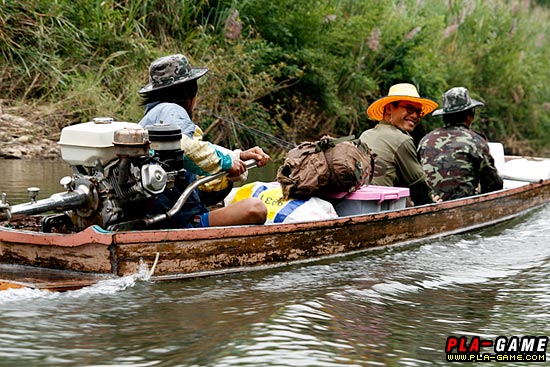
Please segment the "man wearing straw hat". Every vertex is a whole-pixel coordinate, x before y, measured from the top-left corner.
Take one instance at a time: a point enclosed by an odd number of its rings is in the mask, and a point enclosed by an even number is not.
[[[418,149],[421,163],[428,180],[434,191],[444,200],[456,199],[477,194],[478,186],[480,194],[503,189],[503,180],[499,175],[485,139],[470,129],[475,115],[475,108],[485,104],[470,97],[468,89],[461,87],[454,87],[445,92],[443,96],[443,108],[436,110],[433,115],[442,115],[445,126],[432,131],[421,139]]]
[[[172,208],[185,188],[196,179],[196,175],[212,175],[222,171],[228,172],[228,176],[236,178],[247,172],[244,160],[255,159],[259,167],[266,165],[270,158],[260,147],[254,147],[244,151],[231,151],[223,147],[194,138],[197,131],[202,132],[191,119],[198,89],[197,79],[205,75],[209,69],[192,67],[186,57],[180,53],[159,58],[151,63],[149,70],[149,83],[139,90],[145,109],[145,115],[139,123],[144,128],[161,123],[180,127],[182,134],[181,147],[184,152],[183,161],[185,172],[179,177],[173,188],[167,189],[160,195],[152,208],[147,208],[150,215],[165,213]],[[205,205],[205,197],[200,195],[198,190],[195,190],[178,213],[168,220],[160,223],[165,228],[177,228],[251,224],[262,224],[266,221],[267,211],[265,204],[257,198],[250,198],[210,212]]]
[[[372,184],[382,186],[406,187],[410,188],[410,197],[415,206],[434,202],[430,188],[426,181],[426,177],[419,162],[413,139],[409,134],[420,121],[421,117],[427,115],[437,108],[438,104],[431,99],[420,97],[415,85],[407,83],[400,83],[390,87],[388,95],[373,102],[367,109],[367,115],[372,119],[379,122],[374,128],[364,131],[360,137],[377,155],[375,163],[375,170]]]

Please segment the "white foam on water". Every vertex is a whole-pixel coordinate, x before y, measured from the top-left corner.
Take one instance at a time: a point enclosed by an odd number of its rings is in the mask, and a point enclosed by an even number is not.
[[[27,288],[11,288],[4,291],[0,291],[0,305],[6,303],[28,301],[39,298],[42,299],[56,299],[60,297],[70,297],[74,298],[85,297],[89,298],[90,296],[112,294],[123,291],[134,286],[140,281],[148,281],[151,277],[150,270],[144,262],[140,262],[140,268],[138,273],[133,274],[126,276],[102,280],[94,284],[80,289],[63,292],[55,292],[46,290]]]

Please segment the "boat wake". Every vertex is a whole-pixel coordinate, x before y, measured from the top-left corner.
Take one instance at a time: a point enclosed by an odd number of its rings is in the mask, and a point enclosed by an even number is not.
[[[138,273],[133,274],[126,276],[101,280],[94,284],[77,290],[72,290],[64,292],[55,292],[47,290],[28,288],[12,288],[0,292],[0,305],[5,303],[27,301],[38,298],[43,299],[73,298],[90,297],[101,295],[109,295],[117,293],[133,287],[140,282],[146,282],[150,280],[151,276],[151,271],[145,263],[141,263],[140,268]]]
[[[445,290],[456,289],[461,291],[478,287],[489,290],[493,287],[530,276],[541,282],[538,289],[547,292],[548,284],[541,275],[550,264],[550,249],[547,244],[548,215],[550,211],[550,206],[512,225],[506,224],[472,233],[450,236],[443,239],[427,242],[408,249],[389,249],[383,256],[373,259],[369,257],[360,257],[354,260],[362,265],[354,267],[360,272],[351,275],[357,282],[357,286],[336,291],[331,295],[336,299],[344,299],[350,296],[380,304],[391,302],[407,303],[409,298],[418,301],[418,305],[425,301],[420,295]],[[420,297],[412,297],[416,293]]]

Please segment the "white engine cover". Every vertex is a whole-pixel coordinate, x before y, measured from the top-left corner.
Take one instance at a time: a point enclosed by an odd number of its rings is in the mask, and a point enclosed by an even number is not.
[[[60,139],[58,143],[61,149],[62,158],[70,165],[81,165],[87,167],[91,167],[95,166],[97,161],[104,165],[116,158],[113,140],[115,131],[125,128],[137,128],[141,129],[141,127],[135,123],[113,121],[113,118],[95,118],[92,122],[82,123],[66,127],[62,129]]]

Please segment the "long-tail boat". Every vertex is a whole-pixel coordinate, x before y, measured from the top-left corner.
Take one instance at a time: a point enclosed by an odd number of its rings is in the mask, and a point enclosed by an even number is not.
[[[128,151],[117,152],[117,170],[110,171],[114,165],[101,163],[102,156],[112,153],[94,152],[94,162],[89,162],[89,155],[64,157],[74,166],[75,175],[61,180],[68,190],[62,194],[55,194],[48,199],[10,206],[3,195],[0,209],[10,220],[5,220],[0,228],[0,288],[26,287],[53,290],[70,290],[93,284],[100,280],[136,274],[144,265],[148,267],[153,281],[165,281],[225,274],[285,265],[356,253],[378,247],[410,243],[470,231],[509,220],[546,205],[550,200],[550,160],[541,158],[506,157],[512,172],[520,169],[528,173],[516,177],[506,176],[505,189],[461,199],[425,205],[349,215],[331,219],[292,223],[184,229],[150,229],[148,225],[170,217],[171,213],[145,219],[132,219],[115,216],[124,205],[120,198],[146,196],[145,190],[157,192],[166,180],[165,173],[149,161],[128,158]],[[141,167],[141,185],[146,188],[140,192],[131,176],[135,170],[121,171],[134,165]],[[36,214],[53,209],[64,213],[58,215]],[[64,233],[55,228],[71,225],[72,229]],[[121,176],[130,187],[118,187]],[[130,136],[137,133],[128,128]],[[127,135],[118,140],[128,141]],[[69,144],[72,150],[76,144]]]

